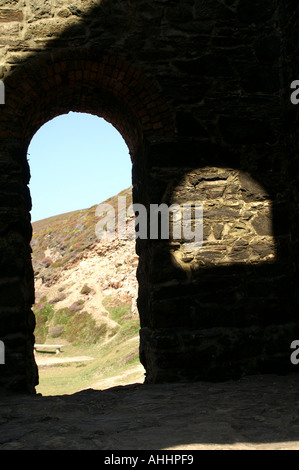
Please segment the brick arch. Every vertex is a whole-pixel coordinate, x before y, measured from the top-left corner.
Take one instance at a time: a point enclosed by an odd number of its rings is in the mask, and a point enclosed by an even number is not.
[[[176,134],[172,113],[155,84],[140,70],[128,63],[113,56],[103,55],[91,51],[65,49],[53,52],[41,54],[17,67],[5,80],[5,106],[0,107],[0,131],[1,147],[0,172],[7,196],[0,206],[1,230],[4,238],[1,265],[4,269],[6,278],[0,288],[0,293],[7,292],[3,304],[9,315],[9,320],[0,330],[6,349],[6,361],[4,374],[0,379],[0,385],[10,390],[20,390],[34,393],[38,380],[38,373],[33,352],[35,320],[32,308],[34,301],[34,275],[32,267],[30,242],[32,234],[30,215],[31,201],[28,185],[30,178],[30,171],[27,159],[27,150],[33,136],[43,124],[59,115],[72,111],[90,113],[103,118],[112,124],[120,133],[128,146],[133,164],[133,181],[135,198],[139,200],[147,194],[145,160],[148,155],[148,148],[156,142],[170,139]]]
[[[97,115],[111,123],[120,132],[128,147],[132,158],[137,152],[142,141],[147,140],[171,137],[175,135],[174,119],[168,105],[164,100],[157,87],[143,72],[127,62],[113,56],[103,55],[85,50],[64,50],[47,53],[29,61],[8,77],[5,82],[6,92],[6,102],[4,119],[10,118],[14,120],[13,137],[21,138],[24,144],[28,145],[35,132],[47,121],[59,115],[71,111],[84,112]]]

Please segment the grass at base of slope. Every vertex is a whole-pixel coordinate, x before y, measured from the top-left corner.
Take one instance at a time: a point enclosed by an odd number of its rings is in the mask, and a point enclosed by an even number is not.
[[[95,358],[87,362],[68,363],[55,366],[39,367],[39,379],[40,383],[36,388],[37,393],[40,393],[45,396],[56,395],[71,394],[85,389],[92,388],[94,384],[108,378],[111,378],[128,372],[140,364],[138,351],[139,341],[139,336],[132,339],[120,342],[112,341],[102,345],[95,345],[90,348],[86,347],[82,348],[74,347],[70,349],[66,347],[64,352],[60,354],[61,357],[88,356]]]
[[[117,333],[107,339],[101,336],[98,342],[89,344],[84,341],[67,344],[64,348],[59,357],[63,358],[70,357],[87,356],[95,358],[85,362],[81,362],[58,364],[54,366],[39,367],[39,384],[36,388],[37,393],[44,395],[59,395],[75,393],[86,388],[91,388],[95,383],[108,378],[118,376],[127,372],[136,367],[140,364],[139,357],[139,317],[130,313],[125,305],[120,305],[117,300],[111,298],[107,298],[105,305],[112,319],[118,322],[119,326]],[[52,312],[50,313],[51,320],[53,320]],[[44,359],[45,354],[41,355]]]

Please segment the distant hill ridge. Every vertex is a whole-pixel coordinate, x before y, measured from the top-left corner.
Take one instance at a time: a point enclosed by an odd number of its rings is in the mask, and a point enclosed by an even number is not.
[[[127,200],[127,207],[132,203],[132,185],[130,187],[120,192],[116,195],[109,198],[99,203],[94,205],[89,208],[72,211],[60,214],[39,220],[32,223],[33,230],[34,234],[38,234],[39,232],[43,230],[50,225],[55,224],[58,222],[66,223],[70,220],[82,216],[94,216],[95,224],[97,221],[95,215],[95,211],[99,204],[107,203],[112,205],[117,211],[117,201],[119,196],[125,196]]]

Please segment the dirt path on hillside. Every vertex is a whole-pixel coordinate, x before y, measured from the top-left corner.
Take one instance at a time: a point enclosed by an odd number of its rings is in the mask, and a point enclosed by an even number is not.
[[[133,383],[137,383],[142,384],[144,381],[144,370],[143,365],[139,364],[137,365],[125,370],[121,374],[103,379],[97,381],[91,385],[91,388],[95,390],[102,390],[121,385],[128,385]],[[62,357],[58,354],[51,357],[47,356],[43,357],[37,354],[35,358],[38,368],[45,367],[51,367],[71,363],[80,363],[94,360],[94,358],[89,356]]]
[[[212,449],[255,450],[269,449],[282,450],[299,449],[299,374],[284,376],[267,375],[247,377],[240,380],[221,383],[166,384],[146,385],[135,384],[110,388],[102,391],[89,389],[71,395],[55,396],[26,396],[0,397],[0,450],[40,450],[44,449],[55,450],[101,450],[106,452],[99,454],[100,460],[113,451],[122,450],[170,450],[173,455],[176,450],[184,450],[191,454],[194,450]]]
[[[103,390],[107,389],[121,385],[121,386],[125,385],[136,384],[142,384],[144,381],[144,367],[140,364],[138,365],[126,370],[122,373],[116,376],[111,377],[104,379],[102,379],[92,384],[91,388],[95,390]]]

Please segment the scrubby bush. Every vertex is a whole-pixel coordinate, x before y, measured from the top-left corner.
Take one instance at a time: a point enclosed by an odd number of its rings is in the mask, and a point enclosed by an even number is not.
[[[55,314],[52,324],[61,326],[62,325],[66,325],[72,319],[73,315],[73,313],[67,308],[62,308],[64,309],[59,309]]]
[[[93,290],[86,284],[85,283],[80,292],[80,293],[84,295],[87,295]]]
[[[53,305],[49,303],[50,304],[43,304],[42,308],[37,307],[33,309],[35,315],[36,321],[36,325],[34,333],[36,342],[40,343],[44,343],[48,334],[48,325],[52,318],[54,313],[54,309]]]
[[[86,311],[81,311],[72,316],[72,320],[67,323],[64,333],[67,340],[71,342],[76,343],[95,344],[100,339],[102,335],[106,333],[106,326],[104,325],[98,326],[97,324],[90,314]]]
[[[52,263],[52,259],[50,257],[46,257],[42,259],[40,263],[45,267],[48,268]]]
[[[80,300],[75,302],[69,307],[69,308],[71,312],[77,312],[83,309],[84,303],[84,301]]]
[[[57,297],[52,300],[52,303],[57,303],[64,300],[67,296],[65,293],[60,293]]]
[[[82,343],[87,344],[94,344],[106,333],[107,329],[106,325],[98,325],[93,318],[87,311],[79,312],[72,311],[69,307],[63,309],[59,309],[55,314],[53,318],[52,327],[48,332],[54,337],[61,336],[71,343],[78,344]],[[55,334],[58,336],[53,336],[53,333]]]
[[[56,325],[58,326],[54,326],[50,328],[49,329],[49,335],[53,338],[57,338],[61,336],[63,334],[64,330],[64,326],[60,325]]]

